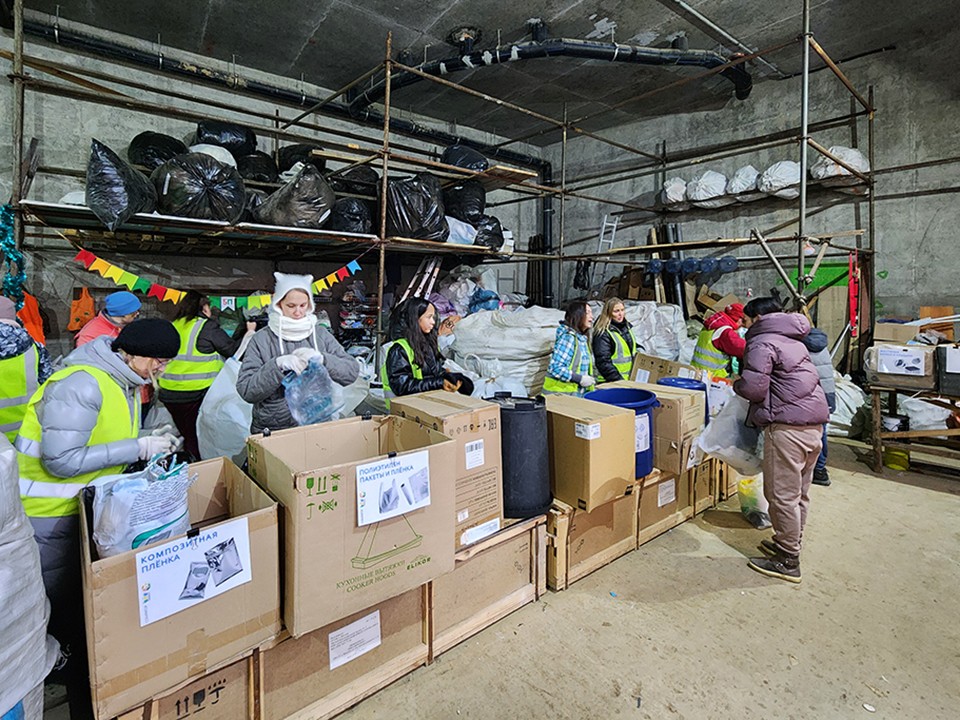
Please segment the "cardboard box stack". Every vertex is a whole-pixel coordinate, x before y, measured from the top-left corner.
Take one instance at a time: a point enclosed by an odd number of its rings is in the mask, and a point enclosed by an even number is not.
[[[637,353],[634,357],[631,369],[630,377],[631,381],[646,383],[655,383],[663,377],[678,377],[705,381],[706,375],[704,371],[689,365],[641,353]]]

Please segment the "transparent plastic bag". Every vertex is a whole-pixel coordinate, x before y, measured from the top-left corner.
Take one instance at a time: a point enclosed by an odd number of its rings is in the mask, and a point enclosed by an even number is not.
[[[738,481],[738,496],[742,514],[756,529],[763,529],[771,526],[769,515],[769,505],[763,493],[763,476],[761,472],[755,475],[740,477]]]
[[[697,445],[705,454],[720,459],[744,475],[756,475],[762,471],[762,454],[760,444],[761,433],[759,429],[745,426],[750,403],[739,396],[733,395],[698,438]]]
[[[246,438],[250,434],[253,406],[241,398],[236,388],[241,362],[235,357],[227,360],[204,397],[199,412],[197,424],[199,448],[203,459],[223,456],[232,458],[238,465],[242,465],[245,458]]]
[[[344,405],[343,392],[339,385],[333,382],[326,368],[318,359],[313,359],[301,374],[288,373],[283,380],[287,405],[295,421],[301,426],[324,422],[335,418]]]

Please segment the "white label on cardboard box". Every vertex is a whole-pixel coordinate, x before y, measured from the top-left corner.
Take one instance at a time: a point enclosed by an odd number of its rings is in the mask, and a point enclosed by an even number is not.
[[[472,528],[468,529],[461,534],[460,543],[464,545],[472,544],[493,534],[500,530],[500,518],[495,518]]]
[[[592,441],[601,437],[601,427],[599,423],[591,424],[577,422],[575,425],[575,433],[576,437]]]
[[[677,375],[678,373],[678,377],[688,379],[696,379],[696,371],[688,368],[678,368]]]
[[[912,376],[924,376],[925,357],[923,351],[915,350],[906,347],[896,346],[877,346],[878,372],[888,374],[894,374]]]
[[[217,596],[250,581],[252,577],[248,523],[245,516],[203,530],[193,538],[185,537],[150,547],[136,554],[137,588],[141,627],[163,619]]]
[[[328,637],[329,649],[329,666],[331,671],[372,650],[381,645],[381,631],[380,612],[378,610],[338,630],[331,632]]]
[[[699,465],[701,458],[701,451],[697,443],[693,441],[688,453],[686,465],[686,469],[689,470]]]
[[[676,501],[676,479],[672,479],[667,481],[661,482],[658,486],[658,509]]]
[[[465,508],[457,512],[457,523],[459,524],[464,522],[469,519],[469,508]]]
[[[646,369],[638,369],[635,380],[635,382],[644,383],[648,383],[650,378],[650,371]]]
[[[358,528],[367,525],[398,516],[410,511],[429,506],[430,502],[429,451],[423,450],[356,466]]]
[[[467,471],[481,466],[485,463],[484,442],[483,438],[472,442],[465,443],[465,464]]]
[[[635,453],[644,452],[650,450],[650,428],[649,417],[645,412],[635,416]]]
[[[960,347],[948,347],[946,350],[946,372],[953,374],[960,374]]]

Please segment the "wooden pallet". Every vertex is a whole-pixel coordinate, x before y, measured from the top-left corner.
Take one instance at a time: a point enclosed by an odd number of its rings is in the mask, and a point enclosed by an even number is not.
[[[429,583],[430,595],[429,613],[432,636],[430,659],[443,653],[523,606],[539,599],[546,592],[546,515],[516,523],[457,553],[454,571]]]
[[[640,489],[640,503],[638,527],[638,546],[642,545],[693,517],[694,511],[690,488],[690,473],[686,472],[679,476],[677,483],[675,500],[676,510],[652,522],[648,521],[645,510],[650,507],[645,497],[653,497],[655,505],[657,496],[651,494],[659,492],[659,485],[666,477],[677,477],[655,470],[645,478]],[[655,517],[663,512],[658,506],[655,512]]]

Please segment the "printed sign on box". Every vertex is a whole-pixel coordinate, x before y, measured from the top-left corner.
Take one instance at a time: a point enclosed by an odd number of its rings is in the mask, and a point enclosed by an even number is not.
[[[138,598],[141,627],[163,619],[246,583],[252,579],[248,522],[246,516],[219,525],[209,531],[202,531],[194,537],[182,538],[150,547],[136,555]]]
[[[356,466],[358,527],[389,519],[417,509],[430,506],[429,454],[426,450]]]

